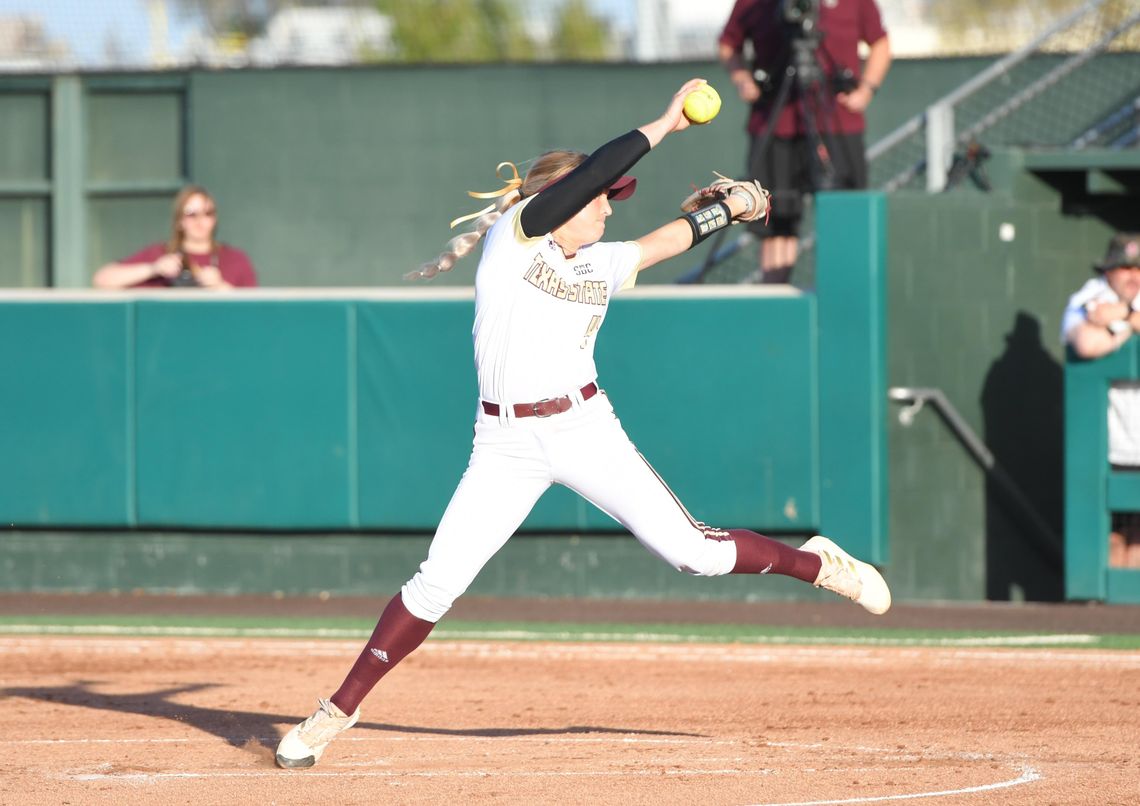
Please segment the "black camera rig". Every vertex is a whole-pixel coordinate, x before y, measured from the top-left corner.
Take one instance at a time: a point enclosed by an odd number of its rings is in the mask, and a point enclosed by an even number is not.
[[[833,94],[853,92],[859,85],[859,79],[850,68],[842,68],[828,75],[823,69],[818,58],[823,38],[823,32],[819,30],[820,0],[782,0],[778,7],[778,22],[782,25],[788,46],[787,65],[774,74],[762,69],[755,69],[752,76],[760,87],[762,96],[774,97],[784,81],[794,77],[799,90],[807,86],[825,87]]]
[[[784,23],[790,26],[795,26],[805,33],[816,31],[818,27],[820,8],[820,0],[783,0],[780,5],[780,16]]]

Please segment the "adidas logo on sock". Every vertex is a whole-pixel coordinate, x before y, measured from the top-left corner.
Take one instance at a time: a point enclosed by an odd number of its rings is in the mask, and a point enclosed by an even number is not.
[[[382,662],[389,663],[389,659],[386,651],[380,649],[372,648],[370,650],[373,655]]]

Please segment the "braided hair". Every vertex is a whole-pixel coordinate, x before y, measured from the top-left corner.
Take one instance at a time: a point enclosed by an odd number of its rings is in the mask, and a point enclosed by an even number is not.
[[[565,175],[582,163],[588,156],[582,152],[567,150],[553,150],[544,153],[533,160],[524,178],[520,179],[515,164],[508,162],[499,163],[495,173],[506,184],[502,189],[489,192],[467,192],[474,198],[498,199],[480,211],[453,220],[449,226],[453,227],[465,221],[474,221],[471,229],[452,238],[437,257],[424,263],[416,270],[404,275],[406,280],[430,279],[453,268],[457,260],[469,254],[494,223],[508,210],[523,199],[534,195]],[[502,171],[506,168],[512,174],[510,178],[503,178]]]

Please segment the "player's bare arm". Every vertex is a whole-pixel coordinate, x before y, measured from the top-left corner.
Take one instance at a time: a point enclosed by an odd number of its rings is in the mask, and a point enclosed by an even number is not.
[[[528,237],[536,237],[558,229],[572,218],[669,134],[686,129],[690,124],[683,112],[684,100],[690,92],[705,83],[704,79],[695,78],[686,82],[671,98],[663,114],[657,119],[606,143],[591,154],[582,163],[549,187],[540,191],[521,213],[520,224],[523,231]]]
[[[688,221],[678,218],[640,238],[636,241],[642,249],[642,260],[637,271],[644,270],[660,262],[680,254],[694,245],[694,232]],[[748,200],[738,194],[730,194],[725,198],[723,203],[728,206],[732,221],[746,214],[749,208]]]
[[[669,134],[681,131],[689,127],[690,123],[683,113],[684,99],[694,90],[703,84],[708,83],[704,79],[695,78],[686,82],[672,97],[669,104],[661,117],[638,128],[649,140],[651,148],[656,146]]]

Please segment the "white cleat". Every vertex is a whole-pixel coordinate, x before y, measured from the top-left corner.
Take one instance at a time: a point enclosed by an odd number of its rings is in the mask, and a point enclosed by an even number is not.
[[[329,700],[319,699],[319,708],[313,715],[290,730],[281,740],[276,751],[276,763],[283,768],[307,768],[315,765],[330,742],[339,734],[356,724],[360,715],[360,709],[350,716],[346,715]]]
[[[857,560],[837,546],[834,542],[823,536],[817,535],[805,542],[799,549],[819,555],[822,562],[819,574],[814,583],[814,587],[822,587],[854,601],[876,616],[884,613],[891,607],[891,596],[889,588],[880,573],[871,565]]]

